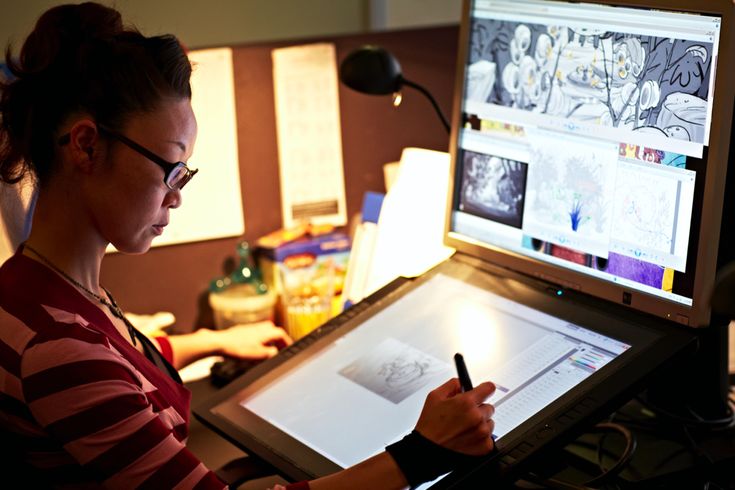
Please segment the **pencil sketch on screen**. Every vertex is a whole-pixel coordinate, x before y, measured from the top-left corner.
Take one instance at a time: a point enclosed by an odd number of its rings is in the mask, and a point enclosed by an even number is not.
[[[451,366],[409,345],[392,338],[387,338],[374,348],[373,351],[357,359],[340,370],[339,374],[345,377],[378,395],[396,404],[402,401],[425,386],[431,381],[438,379],[440,374],[444,377],[452,375]]]

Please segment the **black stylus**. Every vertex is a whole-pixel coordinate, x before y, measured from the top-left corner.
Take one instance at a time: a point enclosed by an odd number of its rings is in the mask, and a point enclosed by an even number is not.
[[[473,386],[463,357],[459,352],[454,355],[454,359],[458,375],[462,389],[464,392],[472,390]]]

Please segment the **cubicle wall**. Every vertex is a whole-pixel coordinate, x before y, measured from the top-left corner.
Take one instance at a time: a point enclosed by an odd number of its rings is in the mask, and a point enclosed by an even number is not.
[[[405,77],[421,84],[433,93],[444,112],[449,116],[454,82],[458,26],[444,27],[311,39],[298,42],[254,44],[233,47],[233,57],[236,98],[240,175],[246,232],[244,238],[252,242],[258,237],[281,227],[280,195],[271,54],[274,48],[317,42],[330,42],[335,44],[338,64],[352,50],[364,44],[379,44],[394,53],[401,63]],[[176,332],[187,332],[199,326],[212,326],[211,312],[207,305],[207,287],[212,278],[227,272],[228,258],[235,255],[235,245],[243,236],[185,244],[157,247],[142,256],[108,255],[103,266],[103,284],[113,292],[123,308],[135,313],[173,312],[177,319]],[[428,101],[413,89],[406,89],[400,109],[393,108],[390,98],[362,95],[340,85],[339,94],[347,210],[349,218],[359,213],[363,194],[367,191],[384,192],[382,164],[399,160],[403,147],[411,146],[446,151],[449,138]]]

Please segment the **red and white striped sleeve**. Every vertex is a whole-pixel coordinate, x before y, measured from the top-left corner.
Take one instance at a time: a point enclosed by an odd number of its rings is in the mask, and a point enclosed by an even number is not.
[[[107,488],[186,488],[219,489],[226,486],[194,456],[177,437],[176,427],[185,422],[172,406],[155,398],[161,394],[126,359],[111,346],[105,336],[85,326],[78,316],[76,323],[57,322],[57,328],[46,330],[55,333],[38,336],[27,346],[22,357],[20,373],[24,399],[35,420],[81,465],[84,471]]]

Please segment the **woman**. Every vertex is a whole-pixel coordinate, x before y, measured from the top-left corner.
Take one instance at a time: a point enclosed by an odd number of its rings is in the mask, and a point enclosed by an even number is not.
[[[123,27],[119,13],[97,3],[53,7],[41,17],[21,49],[20,62],[7,61],[16,79],[3,87],[0,102],[0,179],[10,184],[30,171],[39,188],[30,236],[0,269],[0,312],[6,311],[0,332],[0,439],[17,450],[34,471],[28,473],[50,486],[100,486],[114,488],[224,487],[186,448],[190,394],[179,382],[175,368],[214,352],[246,358],[268,358],[291,340],[271,323],[216,332],[206,331],[151,341],[130,326],[110,293],[99,284],[101,262],[109,242],[123,253],[144,253],[168,223],[170,212],[181,204],[181,189],[197,173],[184,163],[191,155],[197,128],[190,102],[190,65],[178,41],[172,36],[147,37]],[[414,432],[382,453],[354,467],[313,482],[297,485],[303,488],[400,488],[436,477],[469,455],[483,455],[492,449],[492,406],[483,403],[495,388],[489,382],[463,394],[455,378],[429,394]]]

